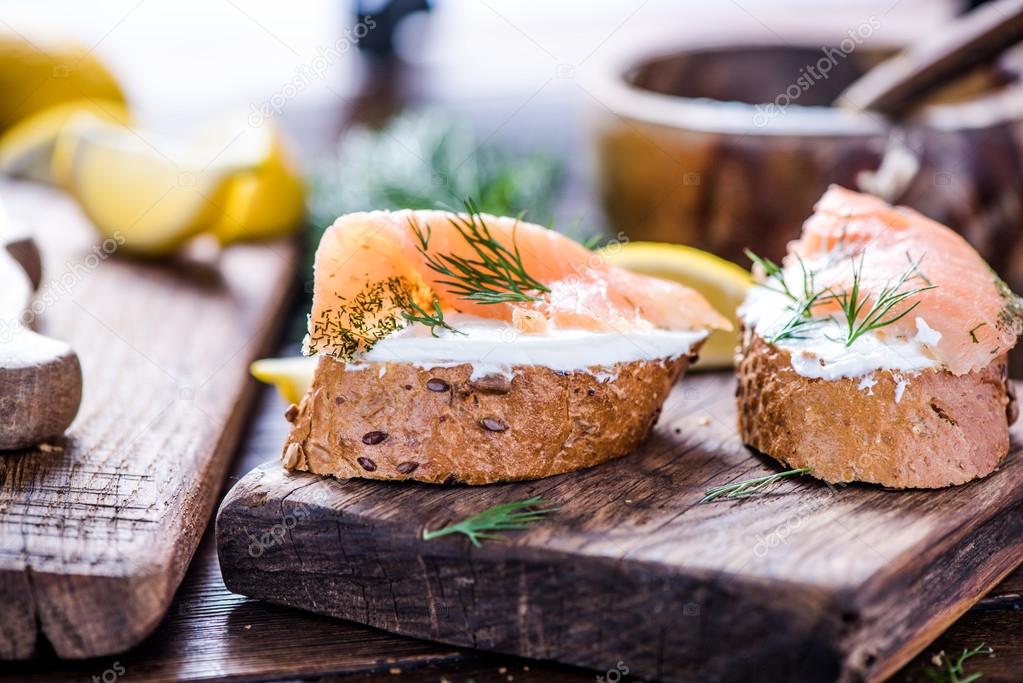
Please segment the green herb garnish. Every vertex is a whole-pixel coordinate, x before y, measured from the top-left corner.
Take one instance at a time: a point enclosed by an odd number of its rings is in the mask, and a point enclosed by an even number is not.
[[[768,280],[777,283],[781,289],[775,291],[779,291],[790,299],[795,302],[799,300],[797,296],[791,291],[784,277],[783,269],[778,264],[767,258],[759,256],[747,248],[743,251],[749,259],[756,265],[762,268]]]
[[[427,540],[458,533],[466,535],[474,546],[479,547],[481,540],[498,540],[502,538],[501,531],[524,529],[530,524],[541,519],[547,514],[560,509],[556,507],[545,507],[551,502],[537,496],[526,499],[497,505],[452,525],[436,530],[423,530],[422,539]]]
[[[540,150],[525,150],[478,134],[468,122],[438,110],[410,110],[394,118],[381,128],[355,127],[347,132],[332,155],[315,166],[311,177],[309,203],[310,217],[309,244],[315,248],[323,231],[339,216],[351,212],[384,209],[434,209],[443,204],[456,204],[465,196],[474,196],[482,211],[496,215],[515,215],[528,207],[531,216],[548,219],[560,185],[562,166],[555,156]]]
[[[457,203],[462,197],[473,196],[483,212],[498,215],[514,215],[527,208],[534,217],[549,218],[560,186],[563,164],[554,156],[542,150],[523,150],[478,134],[466,121],[441,111],[428,109],[407,111],[392,119],[383,128],[356,126],[347,132],[333,153],[315,165],[309,178],[308,221],[305,237],[305,280],[311,285],[313,255],[323,233],[338,216],[353,212],[383,209],[435,209],[440,205]],[[297,341],[307,333],[305,312],[294,317],[289,337]],[[312,288],[307,286],[306,295],[311,295]]]
[[[910,258],[910,265],[893,283],[885,286],[874,298],[860,289],[864,257],[861,253],[858,266],[853,258],[853,283],[851,288],[838,293],[830,293],[831,298],[839,303],[846,326],[845,346],[849,347],[862,335],[890,325],[902,319],[919,305],[919,300],[897,313],[892,310],[910,298],[935,287],[931,284],[910,289],[902,289],[913,278],[921,277],[919,265],[923,257],[914,261]]]
[[[423,231],[415,220],[410,219],[410,223],[420,243],[418,249],[431,269],[448,279],[437,281],[461,298],[483,304],[536,301],[540,297],[530,292],[550,292],[549,288],[526,271],[516,241],[514,228],[512,234],[512,248],[508,248],[493,238],[475,202],[469,198],[465,202],[466,215],[459,214],[448,220],[477,255],[475,259],[466,258],[452,254],[429,254],[430,229]]]
[[[935,657],[935,664],[942,669],[927,668],[926,672],[930,679],[938,683],[971,683],[979,679],[984,675],[980,672],[966,675],[963,669],[965,662],[971,658],[980,655],[993,655],[993,649],[983,644],[972,649],[964,649],[957,659],[953,662],[951,658],[943,652]]]
[[[433,337],[438,337],[437,328],[442,328],[458,334],[465,334],[446,323],[438,298],[434,298],[432,303],[433,313],[429,313],[410,298],[406,303],[406,308],[401,311],[402,318],[411,323],[419,323],[428,326]],[[410,313],[408,309],[412,309]]]
[[[816,292],[804,301],[798,303],[793,315],[782,328],[767,340],[771,345],[786,339],[803,339],[807,331],[825,321],[812,318],[812,307],[824,298],[824,292]]]
[[[825,291],[816,289],[815,280],[815,273],[807,268],[803,260],[796,255],[802,274],[802,295],[792,291],[785,279],[783,269],[771,260],[759,256],[747,248],[745,252],[752,262],[758,265],[763,269],[769,280],[777,283],[781,289],[769,288],[786,296],[793,302],[788,307],[794,315],[773,335],[767,341],[772,344],[787,339],[802,339],[810,328],[820,324],[824,321],[812,319],[812,307],[828,298]]]
[[[599,234],[592,234],[587,237],[576,240],[587,249],[591,251],[595,251],[603,246],[607,240],[606,236]]]
[[[731,484],[713,487],[705,491],[705,496],[698,502],[705,503],[722,498],[738,498],[748,496],[759,492],[784,478],[811,473],[813,468],[803,467]]]

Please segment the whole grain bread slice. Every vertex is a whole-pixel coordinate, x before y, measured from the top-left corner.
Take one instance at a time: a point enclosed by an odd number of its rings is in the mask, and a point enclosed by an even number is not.
[[[812,468],[812,475],[831,483],[862,481],[894,488],[937,488],[963,483],[993,472],[1009,452],[1009,427],[1018,415],[1013,386],[1008,377],[1006,355],[997,356],[984,368],[958,377],[940,368],[902,376],[879,370],[867,379],[849,378],[829,380],[804,377],[793,370],[788,353],[746,330],[737,366],[737,404],[739,432],[746,444],[788,466]]]
[[[670,389],[694,357],[621,363],[609,368],[564,373],[540,366],[513,367],[510,377],[495,375],[473,378],[471,364],[424,369],[405,363],[371,363],[354,367],[325,356],[320,359],[310,391],[300,405],[288,410],[293,426],[281,457],[286,468],[344,478],[395,479],[427,482],[481,484],[546,477],[588,467],[628,453],[642,441],[656,421]]]

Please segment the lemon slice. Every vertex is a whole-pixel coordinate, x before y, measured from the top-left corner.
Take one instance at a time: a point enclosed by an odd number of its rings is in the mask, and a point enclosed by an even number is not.
[[[128,124],[131,116],[123,103],[115,100],[93,100],[81,99],[58,104],[31,115],[12,126],[0,138],[0,173],[49,183],[54,181],[51,162],[57,138],[66,125],[86,126],[93,122]]]
[[[149,131],[106,123],[94,122],[89,126],[66,125],[58,136],[53,154],[53,174],[71,193],[102,235],[116,239],[123,249],[145,256],[165,256],[213,224],[225,203],[230,180],[238,173],[258,169],[272,153],[273,141],[269,128],[253,128],[241,117],[233,126],[224,126],[219,137],[207,134],[182,141],[166,139]]]
[[[298,404],[306,394],[311,384],[317,363],[317,357],[297,356],[293,357],[261,359],[252,363],[250,367],[251,374],[260,381],[275,386],[284,400],[290,403]]]
[[[736,309],[742,303],[752,282],[749,273],[739,266],[709,253],[692,247],[665,243],[633,242],[604,248],[601,252],[611,263],[635,272],[677,282],[692,288],[701,293],[717,311],[729,319],[737,331]],[[733,366],[738,332],[714,331],[700,350],[700,361],[694,366],[699,369],[719,369]]]

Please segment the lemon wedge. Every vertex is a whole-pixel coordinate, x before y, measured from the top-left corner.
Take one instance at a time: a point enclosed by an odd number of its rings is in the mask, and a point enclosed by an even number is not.
[[[250,127],[242,117],[232,126],[224,126],[219,137],[211,136],[208,131],[184,140],[171,140],[142,129],[93,121],[88,125],[65,124],[55,143],[52,164],[54,178],[71,193],[102,235],[116,238],[125,250],[144,256],[165,256],[214,224],[226,203],[231,182],[238,174],[260,169],[273,154],[272,129]]]
[[[605,247],[601,252],[611,263],[635,272],[677,282],[692,288],[701,293],[717,311],[729,319],[737,331],[736,309],[742,303],[752,282],[749,273],[739,266],[707,252],[688,246],[649,242],[633,242]],[[700,361],[694,366],[699,369],[719,369],[733,366],[738,332],[714,331],[700,350]]]
[[[291,235],[301,228],[305,214],[305,187],[298,169],[289,155],[279,132],[274,131],[270,152],[257,169],[239,173],[230,180],[225,192],[225,203],[210,230],[224,245],[240,240],[267,239]]]
[[[275,386],[282,397],[289,403],[297,404],[302,400],[311,384],[317,363],[317,357],[296,356],[292,357],[263,359],[253,362],[250,367],[251,374],[260,381]]]
[[[86,126],[91,122],[127,124],[131,121],[129,111],[123,103],[115,100],[80,99],[57,104],[31,115],[15,124],[0,136],[0,173],[49,183],[54,181],[52,170],[52,158],[57,139],[63,128],[68,125]]]
[[[0,132],[30,116],[62,102],[83,99],[124,102],[123,93],[115,78],[87,47],[77,44],[43,35],[24,36],[21,32],[2,30],[0,34],[0,92],[4,93],[0,101]]]

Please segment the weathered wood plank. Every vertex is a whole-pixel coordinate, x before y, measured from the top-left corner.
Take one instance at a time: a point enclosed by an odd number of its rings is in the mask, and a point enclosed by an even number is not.
[[[706,486],[767,472],[770,466],[744,449],[735,437],[731,379],[722,375],[685,378],[669,399],[655,434],[637,454],[593,469],[546,480],[477,488],[333,480],[289,474],[272,462],[248,474],[226,498],[218,519],[218,544],[227,587],[236,592],[442,642],[577,664],[603,670],[623,658],[635,674],[674,680],[876,680],[895,672],[1020,562],[1023,545],[1023,459],[1014,454],[1000,471],[984,481],[939,492],[889,492],[866,486],[828,487],[809,481],[788,481],[765,495],[744,501],[695,505]],[[560,513],[507,540],[475,549],[459,537],[423,542],[419,534],[500,502],[540,494],[561,504]]]
[[[226,249],[217,263],[146,263],[119,257],[116,240],[100,241],[71,200],[49,189],[5,182],[0,188],[11,215],[36,226],[46,268],[36,306],[43,332],[70,342],[80,357],[86,387],[80,413],[57,452],[32,449],[0,455],[0,584],[4,597],[0,635],[0,657],[27,657],[46,639],[62,657],[86,657],[121,651],[140,641],[161,619],[200,539],[239,433],[253,387],[246,368],[263,351],[284,316],[296,259],[296,248],[288,243]]]
[[[0,667],[0,681],[15,683],[81,683],[118,666],[124,670],[125,680],[153,683],[215,680],[285,680],[297,677],[366,673],[391,678],[390,670],[397,667],[407,673],[426,665],[445,666],[463,662],[470,666],[483,655],[440,644],[409,639],[352,623],[254,601],[227,591],[222,581],[211,524],[169,611],[152,635],[129,652],[86,660],[58,660],[44,656],[21,662],[8,662]],[[270,392],[247,434],[244,446],[225,483],[229,486],[280,447],[288,425],[280,419],[285,406]],[[534,672],[549,674],[536,680],[555,680],[551,665],[523,662]],[[491,671],[516,664],[488,659]],[[575,681],[592,681],[592,673],[577,674]]]
[[[1018,595],[1023,596],[1023,569],[1019,569],[1009,574],[1004,581],[993,589],[991,593],[992,597],[1008,595]]]
[[[401,682],[436,683],[440,680],[506,683],[508,674],[518,683],[557,681],[568,683],[593,683],[595,672],[570,669],[552,664],[451,648],[447,645],[411,640],[352,623],[256,601],[228,592],[222,581],[211,528],[198,550],[187,575],[161,625],[142,644],[125,654],[84,661],[55,661],[41,658],[0,667],[0,681],[23,683],[67,683],[90,680],[119,662],[134,682],[207,681],[212,675],[229,680],[287,679],[296,676],[344,676],[341,680],[380,683],[396,680],[389,670],[402,669]],[[1016,571],[892,679],[899,683],[919,683],[926,680],[922,670],[941,648],[953,653],[988,641],[996,648],[996,657],[976,663],[988,681],[1015,683],[1023,666],[1023,654],[1016,643],[1023,616],[1023,599],[994,597],[1010,594],[1023,572]],[[230,486],[253,467],[275,457],[290,425],[280,418],[286,406],[268,391],[227,482]]]

